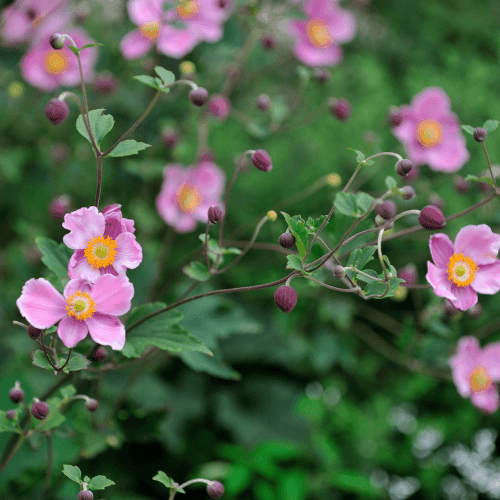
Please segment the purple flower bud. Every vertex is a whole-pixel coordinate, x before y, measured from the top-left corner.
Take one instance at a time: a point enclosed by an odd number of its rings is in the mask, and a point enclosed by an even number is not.
[[[396,163],[395,168],[396,173],[402,177],[404,177],[410,173],[413,168],[413,164],[410,160],[406,159],[402,159],[404,160],[400,160]]]
[[[224,9],[228,6],[229,2],[229,0],[218,0],[218,6],[219,8]]]
[[[394,107],[392,107],[388,114],[388,120],[391,127],[395,127],[401,124],[403,120],[403,115],[399,110],[398,108]]]
[[[229,115],[231,108],[231,104],[228,98],[222,95],[217,95],[212,98],[209,103],[209,110],[212,115],[221,120],[225,119]]]
[[[9,420],[13,420],[16,416],[16,410],[12,409],[6,412],[6,418]]]
[[[478,182],[477,185],[481,192],[485,194],[489,193],[493,188],[490,184],[481,182]]]
[[[405,186],[401,188],[401,195],[403,199],[408,201],[409,200],[413,199],[416,195],[415,190],[412,186]]]
[[[202,106],[207,102],[208,98],[209,97],[208,92],[205,88],[200,87],[195,90],[194,89],[190,91],[189,95],[189,99],[194,105],[198,106]]]
[[[78,493],[77,500],[93,500],[94,496],[92,492],[88,490],[84,490],[86,491],[81,491]]]
[[[9,391],[9,399],[14,403],[19,403],[23,401],[25,396],[24,391],[22,390],[19,382],[16,382],[14,387]]]
[[[404,279],[407,284],[413,284],[416,282],[418,278],[417,269],[415,265],[410,263],[405,266],[401,268],[398,274],[400,278]]]
[[[481,305],[478,303],[476,303],[476,304],[467,310],[467,313],[471,318],[476,319],[480,317],[482,313],[483,309]]]
[[[454,306],[448,299],[446,299],[443,305],[445,313],[448,316],[453,317],[459,314],[461,311]]]
[[[50,35],[50,37],[49,42],[52,48],[56,50],[61,50],[64,46],[64,39],[61,34],[57,33]]]
[[[375,223],[377,227],[384,225],[385,225],[385,229],[390,229],[394,227],[394,222],[392,222],[387,225],[386,226],[387,220],[380,215],[377,214],[375,218]]]
[[[419,166],[418,168],[415,164],[412,169],[410,171],[403,179],[408,182],[414,182],[419,176]]]
[[[274,299],[276,304],[283,312],[288,313],[292,311],[296,305],[297,301],[297,294],[293,287],[284,285],[279,287],[276,291],[274,295]]]
[[[276,46],[276,39],[273,34],[264,34],[261,39],[261,43],[265,50],[272,51]]]
[[[349,102],[343,99],[332,99],[330,102],[330,110],[333,115],[340,120],[345,121],[349,119],[351,114],[351,106]]]
[[[377,206],[375,210],[377,214],[387,220],[392,218],[396,216],[397,212],[397,208],[395,203],[393,201],[389,200],[385,200],[384,202]]]
[[[259,110],[263,111],[267,111],[269,109],[271,102],[269,96],[266,94],[261,94],[257,97],[256,102],[256,106]]]
[[[206,490],[208,495],[212,498],[216,498],[217,499],[222,497],[224,493],[224,486],[219,481],[215,481],[208,485],[207,486]]]
[[[117,79],[109,72],[103,72],[96,76],[93,86],[96,93],[103,95],[111,94],[116,90],[118,83]]]
[[[104,347],[100,346],[99,345],[92,355],[93,359],[97,361],[101,361],[105,359],[106,358],[108,354],[106,349]]]
[[[215,160],[215,154],[210,150],[205,150],[200,156],[198,160],[200,162],[206,162],[204,161],[210,162],[214,162]]]
[[[271,159],[268,153],[264,149],[259,149],[252,154],[251,159],[252,163],[259,169],[265,172],[271,171],[272,167]]]
[[[342,265],[336,265],[333,270],[334,277],[338,279],[343,279],[341,278],[345,277],[346,273]]]
[[[65,214],[69,213],[71,210],[71,200],[69,196],[65,195],[60,195],[62,196],[57,197],[52,200],[50,204],[49,209],[51,216],[55,219],[60,219],[64,218]]]
[[[90,399],[85,402],[85,408],[89,411],[93,412],[97,410],[99,406],[99,404],[97,400],[93,399]]]
[[[488,133],[484,128],[480,127],[476,127],[473,132],[473,135],[474,139],[478,142],[484,142],[488,134]]]
[[[44,402],[39,401],[39,402],[34,403],[31,408],[31,412],[34,417],[39,420],[43,420],[48,414],[50,410],[48,404]]]
[[[441,197],[436,193],[431,193],[428,198],[428,203],[435,206],[441,210],[443,210],[445,205],[444,199]]]
[[[57,125],[66,119],[69,112],[69,107],[65,102],[60,100],[56,98],[52,98],[47,104],[45,110],[45,114],[49,120],[53,125]]]
[[[314,71],[314,76],[319,83],[325,83],[329,81],[331,77],[331,75],[329,71],[325,69],[321,68],[316,68]]]
[[[38,329],[31,325],[28,328],[27,332],[31,339],[35,340],[36,339],[42,334],[42,330]]]
[[[466,180],[462,177],[458,175],[455,175],[453,179],[453,185],[455,189],[457,192],[462,194],[466,193],[470,190],[470,186],[471,186],[470,182]]]
[[[294,235],[290,233],[284,233],[280,235],[279,239],[279,243],[283,248],[290,249],[295,245],[295,240],[296,242]]]
[[[217,206],[213,205],[215,206],[210,206],[208,210],[208,218],[211,223],[215,224],[222,220],[223,216],[223,209],[219,206]]]
[[[432,205],[428,205],[423,208],[420,213],[418,218],[420,223],[423,228],[431,230],[435,230],[444,228],[446,224],[445,217],[440,209]]]
[[[161,133],[161,140],[164,145],[170,148],[172,148],[176,146],[179,140],[179,135],[176,130],[170,127],[166,127],[168,128],[163,129]]]

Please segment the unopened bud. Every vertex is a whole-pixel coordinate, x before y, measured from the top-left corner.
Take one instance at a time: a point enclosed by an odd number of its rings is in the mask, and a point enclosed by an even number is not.
[[[471,185],[469,181],[465,180],[462,176],[456,175],[453,179],[453,184],[454,188],[457,192],[462,194],[467,193],[470,189]]]
[[[269,172],[272,168],[271,158],[267,152],[263,149],[259,149],[252,154],[251,159],[252,163],[259,169],[265,172]]]
[[[396,163],[395,168],[396,173],[402,177],[404,177],[410,173],[413,168],[413,164],[410,160],[406,159],[402,159],[404,160],[400,160]]]
[[[416,282],[418,278],[417,269],[415,265],[413,264],[407,264],[407,265],[400,269],[399,273],[398,274],[400,278],[405,280],[406,283],[410,285],[415,283]]]
[[[207,101],[209,96],[208,91],[204,88],[200,87],[195,90],[194,89],[190,91],[189,95],[189,99],[191,103],[197,106],[203,106]]]
[[[447,316],[454,317],[458,315],[461,311],[454,306],[448,299],[446,299],[443,305],[445,313]]]
[[[333,273],[335,277],[335,278],[340,279],[344,278],[346,274],[345,270],[344,270],[343,266],[339,265],[336,265],[333,269]]]
[[[428,205],[422,209],[419,215],[419,222],[424,229],[434,230],[441,229],[445,227],[446,223],[444,215],[440,209],[432,205]]]
[[[55,198],[51,201],[49,208],[50,215],[55,219],[60,219],[64,218],[65,214],[69,213],[71,210],[71,198],[67,195],[62,195]]]
[[[476,304],[467,310],[467,313],[471,318],[476,319],[481,316],[483,310],[482,306],[478,303],[476,303]]]
[[[107,72],[103,72],[96,76],[93,84],[95,92],[101,95],[107,95],[112,93],[116,90],[118,83],[117,79],[111,73]]]
[[[295,238],[293,234],[289,233],[284,233],[280,235],[279,239],[279,243],[283,248],[290,249],[295,245]]]
[[[86,491],[81,491],[78,493],[77,500],[93,500],[94,496],[92,492],[88,490],[84,490]]]
[[[389,200],[385,200],[384,202],[377,206],[375,210],[377,214],[387,220],[392,218],[396,216],[397,212],[397,207],[395,203],[393,201]]]
[[[97,410],[99,406],[99,404],[97,400],[93,399],[90,399],[85,402],[85,408],[89,411],[93,412]]]
[[[222,220],[223,214],[223,209],[219,206],[210,206],[208,210],[208,217],[209,221],[213,224],[215,224]]]
[[[39,401],[39,402],[34,403],[31,408],[31,412],[34,418],[38,419],[39,420],[43,420],[48,414],[50,410],[48,404],[44,402]]]
[[[349,102],[343,99],[332,99],[330,102],[330,110],[333,115],[340,120],[345,121],[349,119],[351,114],[351,106]]]
[[[404,180],[408,182],[414,182],[419,176],[419,166],[418,168],[415,164],[413,167],[407,175],[403,177]]]
[[[269,221],[275,221],[277,218],[277,213],[275,211],[271,210],[269,211],[268,211],[266,215]]]
[[[229,115],[231,108],[231,104],[228,98],[222,95],[217,95],[212,98],[209,103],[209,110],[212,115],[221,120],[224,120]]]
[[[100,346],[99,345],[92,355],[93,359],[97,361],[101,361],[105,359],[106,358],[108,354],[106,349],[104,347]]]
[[[14,386],[9,392],[9,399],[14,403],[19,403],[23,401],[25,396],[24,392],[21,388],[20,383],[16,381]]]
[[[53,125],[57,125],[66,119],[68,115],[69,111],[69,107],[65,102],[60,100],[56,98],[52,98],[54,99],[49,100],[45,109],[45,114],[49,120]]]
[[[488,134],[488,133],[484,128],[480,127],[476,127],[473,132],[473,135],[474,139],[478,142],[484,142]]]
[[[321,68],[316,68],[313,74],[316,80],[320,83],[325,83],[329,81],[331,77],[331,75],[329,71],[325,69]]]
[[[293,287],[284,285],[279,287],[276,291],[274,295],[274,299],[276,304],[283,312],[288,313],[293,310],[297,303],[297,294]]]
[[[56,50],[61,50],[64,46],[64,38],[61,34],[57,33],[50,35],[50,37],[49,42],[52,48]]]
[[[387,220],[380,215],[378,213],[375,218],[375,223],[377,227],[384,225],[386,230],[394,227],[394,222],[387,224]]]
[[[208,495],[212,498],[216,498],[217,499],[222,497],[224,493],[224,486],[219,481],[215,481],[213,482],[207,486],[206,490]]]
[[[261,94],[257,97],[256,102],[256,106],[259,110],[263,111],[267,111],[269,109],[271,102],[269,96],[266,94]]]
[[[163,144],[168,147],[171,148],[175,147],[176,145],[179,141],[179,135],[176,130],[170,127],[166,127],[168,128],[163,129],[161,135],[161,139]]]
[[[42,334],[42,330],[39,329],[34,327],[35,326],[30,325],[28,328],[27,332],[31,339],[35,340],[36,339]]]
[[[6,418],[9,420],[13,420],[16,416],[16,410],[12,409],[6,412]]]
[[[274,49],[276,45],[276,38],[271,34],[264,34],[261,39],[261,43],[264,48],[269,51],[275,50]]]
[[[403,199],[407,201],[411,200],[412,199],[416,196],[415,189],[411,186],[404,186],[404,187],[400,189],[400,193]]]
[[[403,120],[403,115],[399,110],[398,108],[394,107],[389,111],[388,116],[388,120],[391,127],[395,127],[401,124]]]

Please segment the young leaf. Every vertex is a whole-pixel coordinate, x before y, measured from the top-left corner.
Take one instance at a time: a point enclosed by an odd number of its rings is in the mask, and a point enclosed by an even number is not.
[[[228,248],[222,248],[221,250],[222,254],[231,254],[238,255],[242,253],[242,250],[238,248],[230,247]]]
[[[355,267],[360,270],[363,270],[367,263],[373,260],[373,255],[377,249],[377,246],[371,246],[363,248],[359,253],[358,253]]]
[[[305,258],[306,251],[307,246],[308,248],[308,233],[305,228],[305,224],[301,217],[299,216],[290,217],[286,212],[280,212],[284,216],[289,227],[296,240],[295,243],[299,252],[301,259]]]
[[[474,129],[475,128],[469,125],[462,125],[462,128],[463,130],[471,135],[473,135]]]
[[[145,149],[151,145],[133,140],[125,140],[119,143],[108,155],[108,157],[121,157],[128,156],[136,154],[140,151]]]
[[[112,481],[106,478],[105,476],[99,475],[100,476],[96,476],[91,479],[89,484],[88,485],[88,489],[91,490],[100,490],[104,489],[109,486],[115,485],[116,484]]]
[[[352,151],[356,153],[357,154],[357,158],[356,159],[358,163],[364,162],[362,161],[365,160],[365,155],[361,151],[352,149],[353,148],[347,148],[347,149]]]
[[[103,44],[101,43],[90,43],[92,44],[87,44],[79,48],[80,52],[83,49],[98,46],[103,46]]]
[[[68,279],[68,262],[73,251],[69,249],[62,243],[58,245],[56,242],[48,238],[39,237],[34,240],[37,246],[42,255],[41,261],[53,272],[54,272],[59,280],[64,279]]]
[[[483,124],[483,128],[489,133],[490,133],[496,129],[497,127],[498,129],[499,121],[497,120],[488,120]]]
[[[387,176],[385,179],[385,184],[388,189],[391,189],[397,187],[397,181],[391,176]]]
[[[6,416],[6,412],[0,410],[0,433],[3,432],[12,432],[19,433],[19,431],[17,423],[17,419],[12,420],[8,420]]]
[[[67,418],[60,412],[60,407],[62,403],[61,399],[57,397],[53,397],[46,401],[49,407],[49,413],[47,417],[43,420],[43,424],[40,428],[40,432],[46,431],[60,426]]]
[[[207,269],[206,265],[199,261],[192,261],[188,266],[183,267],[182,271],[186,274],[192,279],[200,282],[207,281],[211,276]]]
[[[152,478],[152,479],[161,483],[167,487],[168,488],[172,488],[173,486],[174,480],[169,477],[162,471],[158,471],[158,474]]]
[[[73,396],[77,393],[76,388],[72,385],[71,384],[63,387],[60,391],[64,398],[67,399],[68,399]]]
[[[160,66],[157,66],[154,68],[156,73],[161,79],[163,83],[163,85],[170,85],[175,82],[175,77],[174,73],[171,72]]]
[[[301,270],[303,269],[301,260],[297,255],[293,254],[294,255],[287,255],[287,261],[288,259],[287,267],[285,268],[290,269]]]
[[[81,481],[81,471],[78,467],[69,465],[63,465],[63,474],[64,474],[70,479],[75,482],[80,483]]]
[[[356,196],[352,193],[346,193],[341,191],[336,194],[336,196],[334,201],[334,205],[337,210],[345,215],[352,217],[356,216],[356,211],[357,203]]]
[[[471,180],[483,183],[486,183],[494,187],[494,183],[492,178],[486,176],[480,177],[470,174],[469,173],[465,179],[466,180]]]
[[[114,118],[110,115],[103,115],[105,109],[98,109],[96,110],[89,111],[89,119],[91,128],[97,145],[100,146],[102,140],[105,136],[114,126]],[[87,132],[82,115],[77,118],[76,127],[78,132],[90,142],[90,138]]]
[[[366,193],[362,192],[358,192],[356,196],[356,203],[358,210],[358,216],[361,216],[365,214],[369,209],[374,200],[374,198],[370,195]]]
[[[151,87],[157,89],[158,87],[156,80],[153,77],[145,75],[139,75],[132,77],[135,79],[146,85]]]

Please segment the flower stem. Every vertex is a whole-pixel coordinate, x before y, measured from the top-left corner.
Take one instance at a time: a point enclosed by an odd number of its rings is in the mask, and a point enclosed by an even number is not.
[[[491,163],[487,149],[484,141],[483,140],[482,144],[485,155],[487,160],[488,166],[490,173],[492,179],[496,190],[497,186],[498,188],[496,179],[493,173]]]
[[[102,179],[102,164],[103,160],[102,157],[97,156],[97,185],[96,190],[95,203],[94,204],[96,208],[99,208],[99,204],[101,191]]]
[[[41,500],[45,500],[48,490],[52,473],[54,453],[53,450],[52,434],[48,431],[46,435],[47,441],[47,467],[46,474],[43,491],[42,495]]]

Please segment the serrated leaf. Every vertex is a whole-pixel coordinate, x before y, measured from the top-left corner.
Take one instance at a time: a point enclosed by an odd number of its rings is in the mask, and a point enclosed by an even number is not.
[[[467,181],[472,180],[477,182],[486,183],[492,186],[493,187],[495,187],[493,179],[490,177],[484,176],[480,177],[470,174],[469,173],[465,179]]]
[[[356,279],[367,283],[371,283],[375,281],[377,281],[372,279],[362,274],[358,273],[356,275]],[[372,269],[367,269],[363,271],[367,274],[368,274],[374,278],[378,278],[378,275],[376,271]]]
[[[360,250],[359,254],[358,254],[355,267],[359,269],[359,270],[363,270],[367,263],[373,260],[373,255],[377,249],[377,246],[369,246]]]
[[[91,362],[83,355],[77,352],[73,352],[69,361],[67,365],[63,370],[63,372],[68,373],[72,371],[77,371],[86,369]],[[62,367],[66,360],[61,360],[61,365]]]
[[[286,212],[281,212],[285,219],[292,233],[295,238],[295,243],[299,252],[301,259],[304,259],[308,245],[308,233],[305,227],[305,223],[300,216],[290,217]]]
[[[46,401],[49,407],[49,413],[47,417],[42,421],[43,423],[40,428],[40,432],[49,430],[60,426],[67,418],[60,412],[60,408],[62,401],[59,397],[53,397]]]
[[[6,415],[6,411],[1,411],[0,409],[0,433],[3,432],[11,432],[20,433],[18,428],[17,419],[9,420],[7,419]]]
[[[73,481],[79,483],[81,480],[81,471],[78,467],[69,465],[63,465],[63,474]]]
[[[366,193],[362,192],[358,192],[356,195],[356,205],[358,209],[358,216],[361,216],[365,214],[368,210],[372,204],[374,200],[374,197]]]
[[[156,73],[161,79],[164,85],[170,85],[175,82],[175,77],[174,73],[171,72],[160,66],[157,66],[154,68]]]
[[[353,193],[347,193],[340,191],[335,195],[334,205],[337,210],[343,214],[352,217],[356,216],[356,210],[357,206],[356,197]]]
[[[116,484],[114,482],[106,478],[105,476],[99,475],[100,476],[96,476],[91,479],[88,485],[88,489],[91,490],[100,490],[105,489],[105,488]]]
[[[291,255],[287,255],[287,258],[288,262],[286,268],[289,269],[302,270],[303,268],[301,259],[297,255],[293,254]]]
[[[76,388],[72,385],[71,384],[63,387],[60,391],[64,398],[67,399],[68,399],[73,396],[77,393]]]
[[[106,109],[99,109],[95,110],[89,111],[89,119],[91,128],[97,145],[100,146],[102,140],[106,134],[110,132],[114,125],[114,120],[113,116],[103,114]],[[79,115],[76,122],[76,127],[79,133],[90,142],[91,141],[84,123],[83,116]]]
[[[62,243],[58,245],[56,242],[48,238],[39,237],[34,240],[37,246],[42,255],[41,261],[53,272],[54,272],[59,280],[64,279],[68,279],[68,262],[73,251],[69,249]]]
[[[385,179],[385,184],[387,188],[391,190],[393,188],[397,187],[397,183],[396,179],[391,176],[387,176]]]
[[[136,154],[140,151],[145,149],[151,145],[133,140],[124,140],[116,146],[116,148],[111,151],[107,156],[110,157],[121,157],[128,156]]]
[[[483,128],[489,133],[495,130],[499,125],[499,121],[497,120],[488,120],[483,124]]]
[[[32,364],[36,366],[47,370],[54,371],[54,368],[51,366],[42,350],[37,350],[31,353],[32,360]]]
[[[152,479],[161,483],[168,488],[172,488],[173,486],[174,480],[169,477],[162,471],[158,471],[158,474],[152,478]]]
[[[387,287],[385,283],[381,282],[374,282],[369,283],[365,288],[364,293],[366,295],[380,295],[385,293]],[[395,290],[399,287],[399,283],[405,281],[400,278],[394,277],[389,280],[389,290],[387,294],[384,298],[393,296]],[[378,276],[380,278],[385,278],[383,273]],[[377,297],[378,300],[382,297]]]
[[[148,86],[153,88],[158,89],[158,86],[156,81],[153,77],[145,75],[137,75],[139,76],[134,76],[133,78]]]
[[[462,128],[463,130],[471,135],[473,135],[474,129],[475,128],[469,125],[462,125]]]
[[[206,265],[199,261],[193,261],[188,265],[182,268],[182,271],[192,279],[200,282],[207,281],[211,276],[207,269]]]

